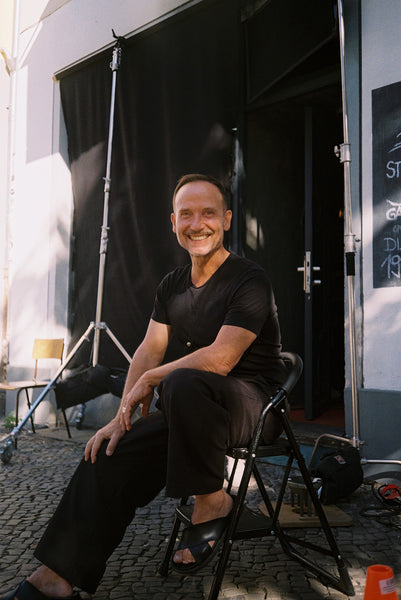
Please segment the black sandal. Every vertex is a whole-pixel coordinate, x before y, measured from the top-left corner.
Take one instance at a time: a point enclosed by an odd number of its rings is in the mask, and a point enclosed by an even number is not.
[[[228,516],[195,525],[191,524],[184,529],[178,549],[184,549],[188,548],[191,552],[195,562],[186,564],[182,563],[175,563],[172,557],[171,566],[173,570],[181,574],[193,573],[198,571],[209,563],[215,554],[222,541],[227,528],[230,514]],[[211,547],[208,541],[215,541],[214,545]]]
[[[25,579],[15,590],[11,592],[4,596],[0,596],[0,600],[82,600],[80,595],[78,592],[74,592],[73,595],[66,597],[54,597],[46,596],[30,583]]]

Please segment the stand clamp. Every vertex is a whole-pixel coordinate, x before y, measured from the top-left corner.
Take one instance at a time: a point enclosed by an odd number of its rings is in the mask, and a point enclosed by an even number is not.
[[[343,143],[338,146],[338,145],[334,147],[334,152],[337,157],[340,161],[342,163],[349,162],[350,164],[351,160],[351,156],[350,145],[349,143]]]
[[[125,42],[125,38],[121,36],[117,36],[114,31],[114,29],[112,29],[112,33],[115,40],[116,38],[116,43],[113,49],[112,62],[111,60],[110,67],[112,71],[117,71],[121,63],[121,57],[122,47]]]

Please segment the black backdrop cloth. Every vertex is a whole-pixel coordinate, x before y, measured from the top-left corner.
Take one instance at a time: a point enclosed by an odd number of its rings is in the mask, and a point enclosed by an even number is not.
[[[236,127],[241,104],[239,8],[237,0],[221,0],[204,2],[126,41],[117,75],[109,217],[109,241],[106,262],[102,318],[131,355],[144,335],[151,312],[157,283],[168,271],[187,260],[185,252],[178,246],[170,224],[171,196],[178,177],[189,172],[207,172],[228,180],[232,162],[232,129]],[[59,76],[63,111],[66,125],[74,202],[70,305],[71,347],[95,318],[100,236],[102,222],[112,75],[110,67],[112,48],[95,58]],[[127,366],[127,361],[106,334],[102,332],[98,362],[110,366]],[[71,365],[88,361],[91,345],[85,343]]]

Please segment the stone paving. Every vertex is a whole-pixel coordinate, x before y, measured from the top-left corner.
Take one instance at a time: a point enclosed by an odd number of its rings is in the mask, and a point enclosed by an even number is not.
[[[33,557],[33,548],[82,454],[84,443],[82,436],[72,441],[52,438],[47,435],[22,432],[18,438],[18,446],[9,463],[0,465],[0,592],[12,590],[38,563]],[[207,599],[211,578],[211,566],[191,577],[184,577],[172,572],[167,578],[160,577],[157,572],[171,525],[175,502],[161,494],[148,507],[138,510],[134,523],[129,527],[123,540],[110,559],[104,578],[95,596],[96,600],[198,600]],[[283,553],[278,541],[270,537],[257,540],[243,540],[234,545],[219,598],[237,600],[337,600],[348,598],[343,594],[327,587]],[[335,527],[333,531],[348,568],[355,590],[355,600],[363,600],[367,567],[372,564],[384,564],[393,567],[398,594],[401,590],[401,516],[393,516],[379,519],[362,515],[360,510],[372,505],[381,510],[371,491],[370,483],[366,482],[345,502],[337,505],[354,519],[352,527]],[[268,480],[268,488],[274,491],[282,468],[278,466],[266,465],[263,469]],[[304,535],[319,538],[321,530],[314,528],[305,531]],[[87,599],[92,597],[83,593],[82,597]]]

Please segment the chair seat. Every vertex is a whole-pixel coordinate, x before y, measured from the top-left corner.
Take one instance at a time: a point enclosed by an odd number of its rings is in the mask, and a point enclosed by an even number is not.
[[[257,458],[288,455],[291,450],[291,445],[287,439],[283,438],[280,438],[273,443],[269,445],[262,445],[257,448],[256,455]],[[231,448],[227,451],[227,455],[235,459],[245,459],[248,457],[249,449],[245,447],[241,448]]]
[[[5,390],[10,391],[18,389],[22,389],[40,387],[45,387],[49,382],[49,380],[35,380],[30,380],[16,381],[8,382],[4,382],[0,383],[0,390]]]
[[[54,384],[62,370],[62,359],[64,347],[64,340],[60,338],[52,339],[36,338],[33,345],[32,356],[34,363],[33,377],[31,379],[7,381],[0,383],[0,391],[15,391],[15,426],[12,433],[15,448],[17,448],[17,434],[24,426],[27,420],[30,420],[33,434],[35,433],[34,416],[36,408],[45,396],[49,390],[53,389]],[[43,360],[55,360],[60,364],[59,369],[56,375],[53,379],[47,378],[39,378],[38,363]],[[19,418],[19,409],[21,392],[25,392],[25,394],[28,411],[22,419]],[[67,418],[64,410],[62,409],[63,416],[68,436],[71,439],[71,435]],[[5,456],[9,457],[9,452],[1,455],[3,462],[8,462],[3,460]],[[32,390],[41,389],[40,393],[36,396]],[[48,364],[46,368],[50,368]]]

